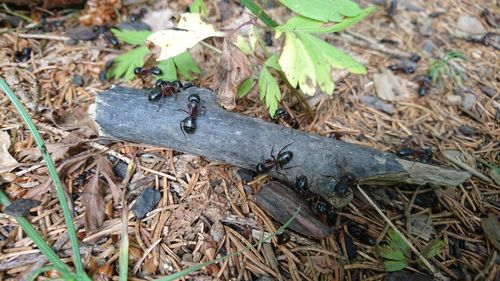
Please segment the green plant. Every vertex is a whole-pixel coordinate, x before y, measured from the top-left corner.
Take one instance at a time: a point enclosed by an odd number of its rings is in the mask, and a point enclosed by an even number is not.
[[[52,262],[53,266],[50,268],[47,267],[37,271],[36,275],[53,268],[61,273],[65,280],[90,280],[83,269],[79,250],[78,241],[72,219],[71,213],[67,201],[64,189],[59,178],[54,164],[48,152],[41,136],[25,108],[3,79],[0,77],[0,87],[6,94],[19,113],[21,117],[26,124],[43,156],[43,158],[47,166],[49,174],[55,186],[58,199],[61,205],[62,210],[71,244],[73,255],[73,260],[76,270],[76,274],[72,273],[68,267],[60,260],[50,247],[44,241],[39,234],[27,220],[21,217],[16,217],[16,219],[24,230],[35,243],[42,253]],[[10,203],[6,195],[0,191],[0,203],[5,206],[9,205]]]
[[[149,52],[149,50],[145,45],[146,38],[152,34],[152,32],[146,31],[135,31],[129,30],[121,31],[116,29],[112,29],[113,34],[119,39],[129,44],[138,46],[137,47],[119,56],[114,59],[112,68],[107,73],[107,79],[124,77],[122,78],[126,81],[130,81],[135,77],[134,68],[144,66],[144,59]],[[185,78],[189,80],[194,79],[195,75],[201,73],[201,70],[188,52],[184,52],[184,53],[160,62],[158,66],[161,70],[161,74],[156,78],[167,80],[175,80],[178,78],[177,73],[178,72]]]
[[[343,53],[318,36],[341,31],[359,22],[373,11],[373,7],[362,9],[354,2],[350,0],[324,0],[320,1],[286,0],[279,1],[298,15],[294,16],[287,20],[285,24],[279,25],[265,12],[266,0],[261,7],[252,0],[240,0],[240,3],[250,10],[255,15],[253,19],[241,25],[226,36],[226,40],[231,40],[231,36],[236,29],[249,24],[253,25],[249,34],[252,50],[238,36],[236,44],[241,47],[245,54],[252,56],[260,49],[264,54],[263,66],[257,79],[250,77],[242,82],[238,89],[238,96],[243,96],[250,92],[257,82],[260,92],[260,99],[266,103],[270,114],[274,114],[282,97],[279,85],[279,80],[283,81],[303,104],[305,104],[302,94],[314,95],[318,89],[327,94],[332,94],[334,90],[334,82],[332,76],[332,69],[346,69],[353,73],[366,74],[366,69],[352,57]],[[135,49],[117,58],[115,62],[115,66],[109,75],[118,78],[123,75],[126,80],[133,79],[133,68],[144,64],[140,59],[148,53],[144,46]],[[275,53],[270,53],[260,36],[263,30],[270,30],[274,32],[277,39],[284,38],[283,48]],[[148,36],[145,32],[139,34],[132,31],[113,31],[118,38],[131,44],[142,45]],[[181,70],[190,68],[195,73],[199,73],[199,69],[195,68],[196,64],[191,60],[186,64],[178,64],[174,56],[173,61],[183,76],[189,79]],[[202,0],[195,0],[190,7],[191,12],[206,13],[206,8]],[[166,63],[162,61],[159,66],[166,73],[170,73],[165,78],[170,79],[173,75],[175,69],[172,62]],[[268,27],[262,28],[255,24],[258,18]],[[160,48],[165,49],[172,48],[172,44],[165,44]],[[263,59],[260,55],[254,57],[258,60]],[[191,58],[187,52],[185,58]]]
[[[401,270],[405,268],[411,263],[415,262],[411,257],[411,251],[410,247],[406,243],[396,232],[391,229],[388,231],[386,239],[385,244],[377,248],[378,255],[384,258],[384,266],[385,270],[390,272],[397,271]],[[422,254],[425,258],[429,259],[435,256],[441,252],[444,247],[444,240],[434,240],[424,247]]]
[[[438,82],[440,83],[447,77],[451,77],[456,83],[460,85],[462,81],[462,75],[463,69],[452,62],[455,60],[465,60],[466,58],[463,53],[456,51],[449,51],[443,55],[440,59],[431,61],[428,68],[428,74],[432,79],[432,83]]]

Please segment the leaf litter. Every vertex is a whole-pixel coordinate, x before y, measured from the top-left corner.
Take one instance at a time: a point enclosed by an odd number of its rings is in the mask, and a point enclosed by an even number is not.
[[[499,216],[498,185],[489,174],[498,171],[500,153],[498,123],[494,116],[499,110],[498,95],[484,94],[482,87],[498,89],[496,56],[492,47],[460,39],[448,40],[459,16],[480,17],[484,4],[446,0],[423,6],[418,0],[401,3],[392,22],[387,20],[385,7],[376,5],[375,12],[359,24],[334,36],[327,35],[327,40],[339,48],[362,55],[367,71],[367,76],[345,75],[333,88],[327,83],[316,85],[325,92],[332,90],[333,95],[319,98],[314,118],[310,119],[297,108],[291,91],[277,82],[272,94],[278,93],[308,131],[326,135],[341,135],[341,140],[369,146],[382,151],[396,152],[402,147],[432,147],[434,152],[433,160],[441,164],[467,166],[478,174],[458,188],[433,189],[426,187],[373,188],[370,194],[406,236],[411,233],[414,245],[422,252],[437,238],[445,241],[445,249],[432,259],[433,265],[452,279],[465,280],[483,276],[493,281],[500,270],[497,264],[488,262],[495,257]],[[168,275],[194,264],[236,251],[274,231],[279,224],[253,202],[254,192],[259,190],[267,179],[257,178],[245,184],[236,177],[237,168],[198,159],[193,166],[188,158],[179,158],[179,152],[149,146],[96,139],[89,135],[77,136],[73,143],[68,136],[74,129],[35,114],[35,108],[75,112],[75,106],[92,104],[94,95],[111,85],[99,81],[99,73],[107,60],[118,55],[118,51],[105,47],[104,38],[68,46],[52,35],[64,35],[63,30],[57,30],[47,39],[22,38],[13,32],[0,33],[0,72],[28,105],[37,124],[43,125],[41,133],[48,144],[61,144],[55,162],[75,211],[75,220],[83,243],[90,246],[88,266],[106,278],[115,278],[116,257],[117,237],[125,227],[130,239],[129,254],[137,273],[135,278],[148,279]],[[188,279],[248,280],[269,277],[300,280],[341,280],[346,276],[390,280],[426,278],[406,271],[387,274],[373,246],[363,245],[357,237],[352,238],[359,256],[348,262],[344,242],[349,239],[336,239],[335,234],[319,241],[292,232],[292,239],[283,246],[271,241],[272,247],[261,247],[194,273]],[[8,151],[20,165],[1,177],[9,196],[38,199],[44,207],[28,217],[52,244],[64,236],[64,227],[47,172],[39,156],[31,156],[23,150],[36,154],[34,143],[12,106],[2,100],[6,106],[0,107],[2,131],[15,141]],[[432,55],[422,57],[415,75],[393,73],[408,89],[411,96],[387,102],[391,107],[390,114],[361,102],[363,97],[377,95],[372,75],[393,62],[392,54],[422,53],[423,41],[432,42]],[[0,215],[1,256],[2,278],[14,278],[33,268],[34,259],[25,252],[35,249],[29,240],[19,235],[19,227],[6,215]],[[427,74],[426,66],[443,57],[450,48],[461,52],[469,59],[455,62],[464,70],[459,92],[456,80],[445,73],[442,83],[421,99],[416,96],[418,77]],[[341,225],[349,221],[368,228],[368,234],[383,243],[387,236],[387,225],[362,198],[355,197],[351,204],[337,213],[333,230],[342,231]],[[125,189],[142,190],[153,185],[162,195],[159,204],[139,223],[130,215],[124,225],[120,197]],[[258,102],[258,94],[251,91],[245,97],[236,99],[235,111],[255,117],[268,118],[268,109]],[[109,7],[99,10],[96,1],[89,1],[81,19],[89,25],[112,21],[114,0],[103,3]],[[202,73],[201,85],[210,85],[211,70],[218,63],[213,51],[203,49],[196,57]],[[109,153],[126,160],[130,175],[121,182],[113,176],[112,165],[98,158]],[[419,236],[418,226],[407,223],[426,213],[435,232],[428,241]],[[17,43],[21,47],[30,46],[36,51],[31,61],[15,65],[10,59]],[[432,22],[433,33],[421,35],[416,23],[437,9],[447,11]],[[169,5],[159,3],[150,10],[168,10],[179,15],[189,3],[170,1]],[[336,26],[296,18],[309,30]],[[216,23],[217,8],[209,0],[207,22]],[[463,156],[457,164],[446,157],[445,150],[458,150]],[[87,83],[78,88],[70,81],[74,73],[82,75]],[[473,106],[465,112],[460,107],[467,94],[474,97]],[[474,129],[475,135],[454,134],[462,124]],[[282,23],[291,15],[268,8]],[[134,79],[125,85],[143,87],[148,81]],[[393,47],[379,41],[392,38],[400,44]],[[248,14],[239,7],[232,5],[233,15]],[[77,19],[70,19],[69,26],[80,25]],[[217,45],[221,39],[207,39],[208,43]],[[186,167],[177,176],[175,166]],[[410,265],[419,272],[426,273],[416,264]],[[64,245],[60,256],[69,257]],[[135,197],[125,195],[129,204]],[[127,12],[123,5],[120,11],[125,16]],[[274,72],[273,67],[265,66],[268,72]],[[81,228],[89,218],[88,228]],[[216,24],[217,31],[226,27]],[[328,223],[321,215],[318,220]],[[450,100],[461,100],[459,105]]]

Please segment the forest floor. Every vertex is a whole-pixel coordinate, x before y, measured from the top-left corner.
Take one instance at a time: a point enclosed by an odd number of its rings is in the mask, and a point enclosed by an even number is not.
[[[500,121],[499,6],[492,1],[400,0],[393,16],[388,17],[388,8],[375,1],[358,1],[362,7],[373,4],[377,7],[370,16],[351,28],[328,37],[329,42],[350,54],[366,66],[368,75],[356,75],[338,71],[335,92],[331,95],[320,94],[308,100],[314,114],[307,114],[295,101],[286,85],[281,85],[283,104],[299,122],[302,130],[394,153],[404,148],[433,150],[431,158],[415,152],[410,159],[470,170],[474,176],[459,186],[438,188],[425,186],[365,187],[370,196],[420,253],[437,240],[444,245],[430,261],[435,271],[452,280],[500,280],[499,233],[500,199]],[[110,142],[97,138],[86,111],[99,93],[115,84],[139,88],[151,87],[153,80],[136,78],[130,82],[100,80],[99,75],[108,61],[131,47],[115,48],[102,36],[90,41],[71,41],[66,28],[103,22],[119,23],[109,15],[119,12],[118,18],[126,19],[130,13],[144,7],[148,10],[143,19],[145,23],[171,26],[170,17],[185,12],[191,0],[164,1],[160,4],[132,4],[114,0],[107,9],[92,10],[93,1],[66,16],[60,11],[50,11],[47,19],[64,19],[63,26],[48,23],[43,27],[34,27],[44,10],[12,8],[11,13],[26,15],[25,24],[15,29],[6,22],[7,8],[0,6],[0,74],[27,107],[49,149],[70,197],[86,270],[94,280],[117,280],[119,243],[122,223],[128,223],[129,240],[130,280],[149,280],[171,274],[189,266],[233,253],[259,241],[264,233],[272,233],[280,226],[253,201],[253,196],[268,179],[260,177],[245,184],[237,175],[238,167],[207,161],[199,157],[148,145],[124,142]],[[292,236],[290,242],[278,244],[276,240],[206,267],[190,275],[186,280],[406,280],[417,280],[414,271],[432,276],[411,252],[405,258],[406,270],[390,275],[379,252],[391,228],[358,193],[354,199],[348,206],[336,212],[334,219],[323,215],[318,217],[334,229],[334,234],[320,241],[286,230]],[[0,184],[11,199],[31,198],[41,201],[27,217],[67,263],[71,264],[70,246],[66,242],[64,220],[45,166],[31,135],[7,97],[1,94],[0,102],[0,160]],[[11,216],[0,212],[0,280],[26,280],[29,273],[45,264],[41,254]],[[225,31],[251,18],[251,14],[233,1],[207,0],[208,21]],[[140,221],[129,211],[128,222],[124,222],[120,191],[126,189],[126,205],[133,206],[139,193],[147,187],[157,189],[161,195],[159,203]],[[214,77],[213,70],[219,55],[212,49],[197,45],[192,53],[202,71],[195,84],[209,87]],[[255,88],[249,95],[237,99],[235,111],[251,116],[271,120]],[[433,61],[458,53],[464,56],[443,64],[441,77],[420,97],[421,83]],[[292,13],[279,5],[269,5],[266,11],[281,24]],[[16,62],[14,51],[31,48],[31,56],[26,61]],[[413,67],[415,71],[389,70],[390,65]],[[207,43],[220,49],[223,39],[210,38]],[[130,170],[118,158],[134,163],[136,169]],[[414,53],[422,57],[417,63],[408,60]],[[280,47],[280,40],[273,39],[271,49]],[[88,189],[105,191],[88,194]],[[246,36],[247,28],[239,31]]]

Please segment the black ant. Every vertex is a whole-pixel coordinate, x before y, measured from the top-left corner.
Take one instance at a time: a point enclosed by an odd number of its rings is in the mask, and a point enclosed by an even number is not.
[[[102,34],[107,41],[112,45],[115,47],[119,47],[119,42],[116,36],[110,31],[108,27],[104,26],[94,26],[93,29],[94,32],[100,34]]]
[[[293,153],[290,151],[284,151],[287,147],[291,145],[293,143],[290,143],[284,147],[279,151],[277,156],[274,156],[273,152],[274,150],[274,144],[271,151],[271,155],[272,159],[267,159],[263,162],[257,164],[256,168],[256,172],[259,174],[265,173],[270,171],[274,166],[277,172],[278,168],[283,169],[283,166],[291,161],[293,157]]]
[[[32,49],[28,47],[24,48],[23,47],[22,51],[16,51],[14,54],[14,58],[16,62],[24,62],[28,61],[31,57],[31,55]]]
[[[277,234],[277,239],[278,245],[282,245],[285,244],[290,241],[291,238],[290,235],[284,232],[282,233],[278,235]]]
[[[292,118],[290,114],[284,109],[282,108],[277,109],[277,110],[273,119],[278,120],[278,119],[281,120],[287,124],[291,127],[295,129],[299,129],[299,125],[298,121],[294,118]]]
[[[417,148],[415,149],[411,148],[405,147],[398,150],[397,155],[404,158],[409,157],[410,157],[416,160],[421,161],[425,163],[428,162],[432,159],[433,153],[431,148]]]
[[[181,110],[189,114],[189,116],[184,119],[180,122],[180,127],[183,134],[186,139],[186,133],[188,134],[192,134],[195,132],[196,128],[196,117],[198,116],[199,112],[199,105],[201,101],[200,97],[196,94],[191,94],[188,98],[188,105],[187,103],[188,110]]]
[[[340,197],[345,197],[350,187],[356,184],[357,180],[354,174],[348,172],[344,172],[337,183],[335,185],[333,189],[334,194],[335,194]]]
[[[181,91],[193,86],[193,83],[188,82],[183,85],[181,81],[177,80],[171,81],[165,81],[161,79],[158,79],[155,84],[155,88],[149,91],[148,96],[148,100],[151,102],[160,100],[158,107],[158,111],[160,107],[162,99],[167,96]]]
[[[432,77],[429,75],[425,75],[422,80],[419,87],[418,91],[418,95],[421,97],[425,96],[430,89],[432,85]]]
[[[142,8],[136,13],[131,13],[130,17],[129,18],[130,22],[136,22],[140,20],[145,14],[147,11],[147,9],[146,8]]]
[[[139,76],[143,76],[148,74],[159,75],[162,73],[161,69],[158,67],[145,68],[143,67],[135,67],[134,70],[134,74]]]
[[[317,200],[311,204],[311,207],[313,211],[316,215],[326,215],[333,211],[333,207],[328,203],[325,201],[321,199],[319,199]]]
[[[365,245],[374,246],[376,245],[376,239],[375,239],[368,233],[368,229],[366,225],[362,227],[359,226],[354,222],[351,221],[346,224],[347,228],[349,234],[358,240]]]
[[[297,176],[295,183],[295,187],[298,193],[302,195],[303,195],[307,194],[308,190],[308,181],[306,176],[302,175],[298,177]]]

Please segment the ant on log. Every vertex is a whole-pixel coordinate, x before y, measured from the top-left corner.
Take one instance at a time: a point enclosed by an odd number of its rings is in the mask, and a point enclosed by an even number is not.
[[[291,145],[293,143],[290,143],[281,149],[276,156],[273,154],[274,148],[274,144],[271,151],[271,155],[272,159],[265,159],[264,162],[258,163],[256,167],[256,172],[259,174],[265,173],[270,171],[273,167],[278,171],[278,168],[283,169],[283,166],[291,161],[293,157],[293,153],[290,151],[284,151],[287,147]],[[290,167],[288,168],[292,168],[294,167]]]
[[[158,79],[155,84],[155,88],[148,92],[148,100],[151,102],[160,100],[158,107],[158,111],[162,103],[164,97],[174,94],[193,86],[193,83],[187,82],[183,85],[181,81],[177,80],[171,81],[165,81],[161,79]]]
[[[188,105],[187,103],[188,110],[185,110],[179,109],[189,114],[189,116],[184,119],[180,122],[180,128],[185,138],[186,138],[186,133],[188,134],[192,134],[195,132],[196,128],[196,119],[199,114],[199,105],[201,101],[200,97],[196,94],[191,94],[188,98]]]

